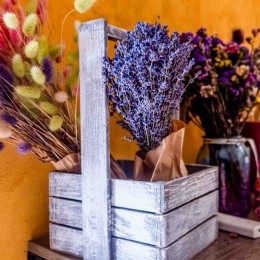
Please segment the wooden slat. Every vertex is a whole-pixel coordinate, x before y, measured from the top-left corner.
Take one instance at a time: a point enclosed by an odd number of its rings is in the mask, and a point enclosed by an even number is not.
[[[49,201],[49,220],[54,223],[65,225],[77,228],[82,229],[82,203],[80,202],[71,200],[56,198],[51,197]]]
[[[110,216],[111,208],[110,201],[110,165],[109,132],[109,125],[108,100],[107,91],[102,74],[103,59],[107,54],[107,23],[103,18],[80,25],[79,33],[80,71],[81,122],[81,146],[82,178],[83,232],[84,254],[84,259],[90,260],[106,260],[110,259],[111,251]]]
[[[116,237],[143,243],[154,245],[159,248],[166,247],[197,226],[211,217],[217,215],[217,208],[218,192],[217,191],[197,199],[164,215],[158,215],[137,211],[112,208],[113,223],[112,226],[112,235]]]
[[[194,229],[190,232],[172,244],[168,247],[162,249],[151,246],[141,243],[134,242],[123,239],[116,238],[112,238],[112,260],[135,260],[139,259],[146,260],[161,259],[168,260],[177,260],[190,259],[201,251],[214,241],[217,237],[218,232],[217,227],[217,221],[215,216]],[[52,227],[56,229],[56,241],[67,239],[67,241],[71,240],[71,234],[70,232],[74,233],[74,230],[70,228],[57,225],[52,225]],[[71,243],[70,248],[71,252],[77,255],[82,257],[83,251],[78,250],[83,246],[82,235],[79,231],[76,238],[73,235],[73,239],[75,239],[75,243]],[[67,230],[61,236],[60,230]],[[66,252],[67,246],[65,246],[61,249]],[[64,245],[64,243],[59,241],[60,245]]]
[[[162,213],[167,212],[194,199],[218,188],[218,171],[217,167],[211,167],[187,165],[188,172],[197,172],[190,175],[170,182],[162,183],[155,183],[126,180],[112,180],[112,206],[139,210],[161,214]],[[51,183],[50,196],[72,199],[76,199],[81,200],[81,190],[78,188],[81,187],[81,180],[79,175],[75,176],[73,174],[61,173],[51,173],[52,177],[50,179]],[[73,189],[72,185],[74,185],[74,192]]]
[[[50,224],[50,247],[51,249],[71,254],[77,256],[83,256],[84,252],[85,243],[84,242],[83,232],[74,228],[70,228],[63,226],[54,224]],[[85,255],[84,258],[85,260]]]
[[[170,182],[165,183],[164,187],[163,196],[163,200],[161,204],[161,212],[165,212],[169,211],[194,199],[213,190],[218,189],[218,167],[208,167],[203,170],[185,177],[180,178]],[[192,168],[199,169],[199,165],[189,166],[187,171],[193,171]]]
[[[190,259],[201,251],[214,241],[217,237],[218,232],[217,227],[216,216],[201,225],[181,238],[170,246],[166,248],[162,249],[158,249],[155,247],[145,245],[140,243],[136,243],[121,239],[112,239],[112,245],[113,251],[112,260],[134,260],[138,259],[147,260],[156,259],[173,260],[179,260]]]
[[[218,196],[218,192],[215,191],[197,199],[164,215],[157,215],[145,212],[122,209],[123,208],[112,208],[112,236],[149,244],[162,248],[167,246],[209,218],[217,214]],[[51,198],[50,203],[51,207],[50,212],[50,219],[52,222],[82,229],[82,224],[81,203],[76,201],[70,201],[62,199]]]
[[[49,192],[50,196],[65,198],[76,200],[82,200],[82,176],[79,174],[75,174],[56,172],[51,172],[49,176]]]
[[[115,27],[116,26],[108,25],[107,28],[107,32],[109,39],[110,40],[114,41],[121,40],[125,39],[127,31],[123,29]]]

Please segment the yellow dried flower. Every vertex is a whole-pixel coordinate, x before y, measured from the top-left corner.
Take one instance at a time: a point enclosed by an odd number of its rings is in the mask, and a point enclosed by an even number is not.
[[[44,85],[46,80],[46,77],[40,68],[36,66],[32,66],[30,71],[31,73],[32,78],[36,83],[40,85]]]
[[[33,13],[31,14],[29,14],[26,18],[24,22],[22,28],[22,32],[23,30],[24,35],[28,36],[32,36],[35,32],[38,24],[39,22],[39,20],[37,14]]]
[[[75,0],[74,2],[74,6],[76,10],[80,13],[84,13],[85,12],[92,7],[95,2],[95,0]]]
[[[41,94],[41,92],[40,88],[33,86],[28,86],[20,85],[15,88],[15,92],[20,96],[24,97],[25,98],[37,99],[40,98]]]
[[[54,115],[58,113],[58,107],[54,104],[50,102],[46,101],[41,101],[39,105],[42,110],[46,113],[50,115]]]
[[[6,12],[3,16],[3,20],[7,28],[12,29],[16,30],[19,25],[19,21],[18,18],[15,13],[10,12]]]
[[[44,58],[45,57],[49,55],[48,41],[46,37],[43,37],[39,39],[39,46],[37,60],[39,64],[41,64]]]
[[[63,119],[62,117],[58,115],[54,115],[51,119],[49,125],[49,129],[52,131],[56,131],[61,128],[63,123]]]
[[[20,54],[15,54],[12,60],[12,67],[13,71],[16,76],[21,78],[24,77],[25,73],[25,67],[22,59]]]
[[[32,59],[36,57],[38,53],[39,45],[38,41],[36,40],[32,40],[26,44],[24,50],[24,54],[25,52],[26,57]]]
[[[68,94],[64,91],[59,91],[55,93],[54,96],[54,100],[59,103],[62,103],[67,101],[68,99]]]

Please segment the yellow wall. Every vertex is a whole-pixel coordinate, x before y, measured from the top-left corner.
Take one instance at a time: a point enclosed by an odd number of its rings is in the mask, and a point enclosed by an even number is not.
[[[137,21],[155,22],[161,16],[160,23],[170,24],[170,30],[185,31],[193,31],[202,26],[208,28],[210,33],[218,32],[221,37],[228,39],[230,35],[230,31],[235,28],[241,28],[248,32],[251,28],[260,27],[260,0],[239,0],[233,1],[227,0],[132,0],[99,0],[89,12],[83,15],[74,14],[67,20],[64,35],[66,42],[70,42],[73,29],[73,19],[84,21],[102,17],[106,18],[110,24],[132,30]],[[26,260],[27,240],[47,234],[48,230],[48,172],[52,169],[51,165],[42,163],[33,155],[21,156],[16,153],[14,147],[7,145],[7,149],[0,156],[0,260]],[[73,8],[73,0],[49,0],[49,12],[50,20],[53,26],[53,38],[59,41],[61,22],[66,13]],[[187,128],[184,151],[184,156],[187,162],[194,162],[198,150],[201,144],[201,132],[190,124]],[[111,148],[114,155],[118,158],[132,158],[136,146],[131,145],[132,149],[126,149],[127,144],[117,138],[123,134],[113,125],[111,129],[112,135]]]

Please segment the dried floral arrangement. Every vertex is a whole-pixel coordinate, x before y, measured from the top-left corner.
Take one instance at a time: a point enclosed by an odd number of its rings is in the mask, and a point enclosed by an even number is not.
[[[192,77],[201,70],[201,73],[187,89],[184,96],[183,107],[186,121],[192,121],[203,130],[205,131],[207,137],[213,138],[238,136],[241,132],[244,125],[251,111],[256,104],[256,100],[259,90],[259,68],[254,61],[256,50],[254,50],[254,39],[260,30],[253,30],[253,37],[247,39],[249,44],[251,45],[251,49],[242,44],[241,35],[236,34],[233,41],[225,43],[215,35],[209,36],[204,28],[198,30],[195,36],[190,33],[181,34],[182,42],[186,42],[187,38],[192,37],[192,43],[194,47],[192,53],[195,63],[187,78]]]
[[[50,44],[51,28],[47,20],[47,0],[31,0],[26,7],[21,6],[18,1],[5,0],[0,11],[0,119],[0,138],[17,144],[17,151],[21,154],[26,154],[32,150],[43,162],[57,162],[69,155],[78,155],[80,151],[80,139],[78,105],[79,98],[78,93],[79,84],[78,79],[78,50],[65,55],[65,46],[62,42],[58,44]],[[74,5],[76,10],[82,13],[88,9],[95,1],[75,0]],[[4,149],[4,143],[0,142],[0,149]]]
[[[108,87],[111,115],[116,117],[117,123],[129,132],[131,136],[123,137],[130,141],[136,141],[140,149],[139,155],[144,158],[147,153],[159,147],[164,139],[171,133],[172,126],[171,122],[174,111],[178,110],[185,88],[184,79],[194,63],[190,58],[192,47],[189,41],[181,44],[179,34],[175,32],[169,37],[167,27],[159,24],[152,25],[144,22],[138,22],[133,32],[128,32],[125,40],[119,42],[115,47],[115,55],[113,59],[105,59],[104,64],[104,74]]]

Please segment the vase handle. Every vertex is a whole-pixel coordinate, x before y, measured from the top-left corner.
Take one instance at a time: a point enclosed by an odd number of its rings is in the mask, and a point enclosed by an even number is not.
[[[260,177],[259,174],[259,169],[258,154],[255,142],[254,140],[250,138],[246,138],[246,142],[247,141],[249,145],[251,150],[252,150],[254,159],[256,166],[256,177],[258,178]]]

